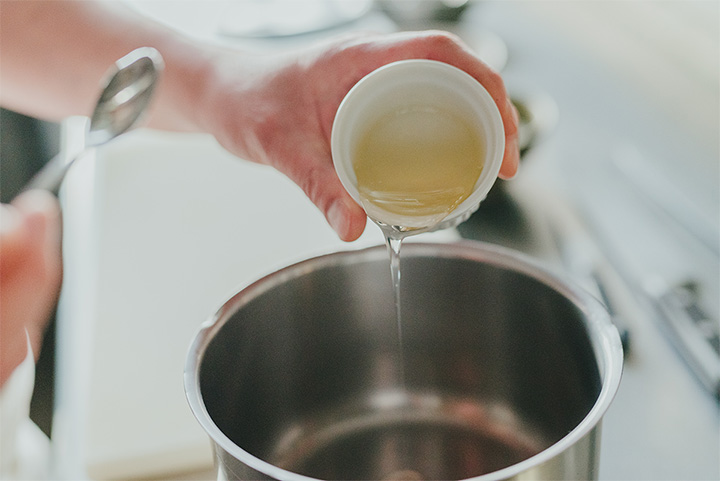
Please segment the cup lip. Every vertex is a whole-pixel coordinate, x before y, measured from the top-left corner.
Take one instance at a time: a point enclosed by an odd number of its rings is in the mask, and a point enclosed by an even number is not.
[[[405,256],[451,258],[481,262],[529,276],[554,289],[576,305],[586,315],[588,331],[601,379],[601,387],[594,405],[577,425],[565,436],[540,452],[520,462],[493,472],[469,478],[463,481],[498,481],[510,478],[547,462],[563,453],[599,426],[618,391],[623,371],[623,351],[618,331],[612,322],[608,311],[596,297],[561,273],[527,255],[509,248],[473,240],[464,240],[451,243],[410,243],[402,248]],[[237,310],[262,294],[282,283],[328,266],[348,265],[385,258],[387,252],[384,244],[367,248],[329,253],[295,263],[270,274],[248,285],[229,298],[217,311],[202,324],[188,351],[184,372],[184,385],[186,398],[193,414],[212,441],[224,451],[247,466],[276,480],[289,481],[322,481],[317,479],[277,467],[255,456],[233,443],[215,423],[204,405],[200,385],[200,366],[207,348],[217,333]]]
[[[461,69],[441,61],[425,59],[406,59],[384,65],[366,75],[353,86],[342,100],[334,118],[331,134],[331,153],[336,172],[344,188],[358,204],[362,205],[357,187],[353,180],[351,159],[345,157],[343,144],[346,137],[346,123],[353,110],[362,106],[365,96],[377,89],[382,88],[387,80],[405,76],[419,83],[428,75],[441,76],[459,87],[476,99],[475,106],[481,106],[488,121],[485,164],[472,194],[459,205],[441,222],[445,223],[454,219],[461,219],[474,212],[485,198],[497,179],[503,159],[505,147],[504,124],[495,100],[480,82]]]

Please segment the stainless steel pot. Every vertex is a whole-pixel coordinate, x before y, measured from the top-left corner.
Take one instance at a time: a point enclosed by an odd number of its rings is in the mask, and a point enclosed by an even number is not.
[[[407,244],[402,248],[402,347],[400,351],[388,255],[384,247],[326,255],[296,264],[265,277],[232,297],[201,329],[190,349],[185,372],[186,393],[193,412],[213,442],[220,479],[474,479],[485,481],[503,479],[597,479],[600,422],[617,389],[621,375],[622,351],[618,335],[602,305],[587,293],[515,252],[479,243],[444,244]]]

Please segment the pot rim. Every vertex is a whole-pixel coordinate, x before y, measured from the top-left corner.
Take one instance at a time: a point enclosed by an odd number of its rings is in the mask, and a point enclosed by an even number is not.
[[[572,302],[584,313],[601,379],[601,389],[593,406],[578,425],[565,436],[539,453],[520,462],[493,472],[470,478],[464,481],[496,481],[510,478],[557,457],[595,429],[614,399],[621,380],[623,364],[623,351],[618,332],[605,308],[597,298],[562,275],[525,254],[500,246],[477,241],[464,240],[451,243],[426,243],[414,242],[403,245],[402,256],[456,258],[477,261],[517,272],[533,278],[554,289]],[[275,479],[285,481],[321,481],[273,465],[251,454],[232,442],[213,421],[204,405],[200,389],[199,368],[207,347],[215,335],[240,308],[272,288],[287,281],[328,266],[347,265],[385,258],[387,254],[384,244],[367,248],[329,253],[295,263],[252,282],[232,296],[211,316],[201,326],[189,348],[184,371],[184,383],[186,398],[194,415],[212,441],[230,455],[255,470]]]

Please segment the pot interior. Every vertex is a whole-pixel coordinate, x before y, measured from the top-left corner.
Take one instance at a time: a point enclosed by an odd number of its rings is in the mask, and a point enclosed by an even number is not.
[[[238,308],[231,312],[209,342],[199,366],[200,395],[213,423],[238,447],[257,458],[295,473],[321,479],[464,479],[496,471],[529,458],[557,442],[580,423],[598,399],[602,383],[582,307],[540,278],[502,265],[456,256],[433,256],[405,245],[401,257],[401,324],[399,330],[387,253],[378,249],[375,254],[343,257],[272,275],[234,298]]]

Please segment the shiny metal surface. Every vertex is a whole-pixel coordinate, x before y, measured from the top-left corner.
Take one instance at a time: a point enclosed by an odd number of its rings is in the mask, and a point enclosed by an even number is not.
[[[89,146],[96,146],[107,142],[134,127],[147,111],[155,88],[158,82],[160,74],[164,67],[164,62],[159,52],[153,48],[147,47],[142,47],[134,50],[118,60],[107,75],[107,83],[98,100],[97,105],[92,115],[87,140]]]
[[[186,393],[192,410],[213,441],[220,479],[483,479],[597,479],[600,422],[618,388],[623,354],[618,335],[598,300],[513,251],[474,242],[456,244],[406,244],[402,252],[402,353],[399,342],[387,253],[384,247],[328,255],[302,262],[265,277],[234,296],[202,327],[189,352],[185,374]]]

